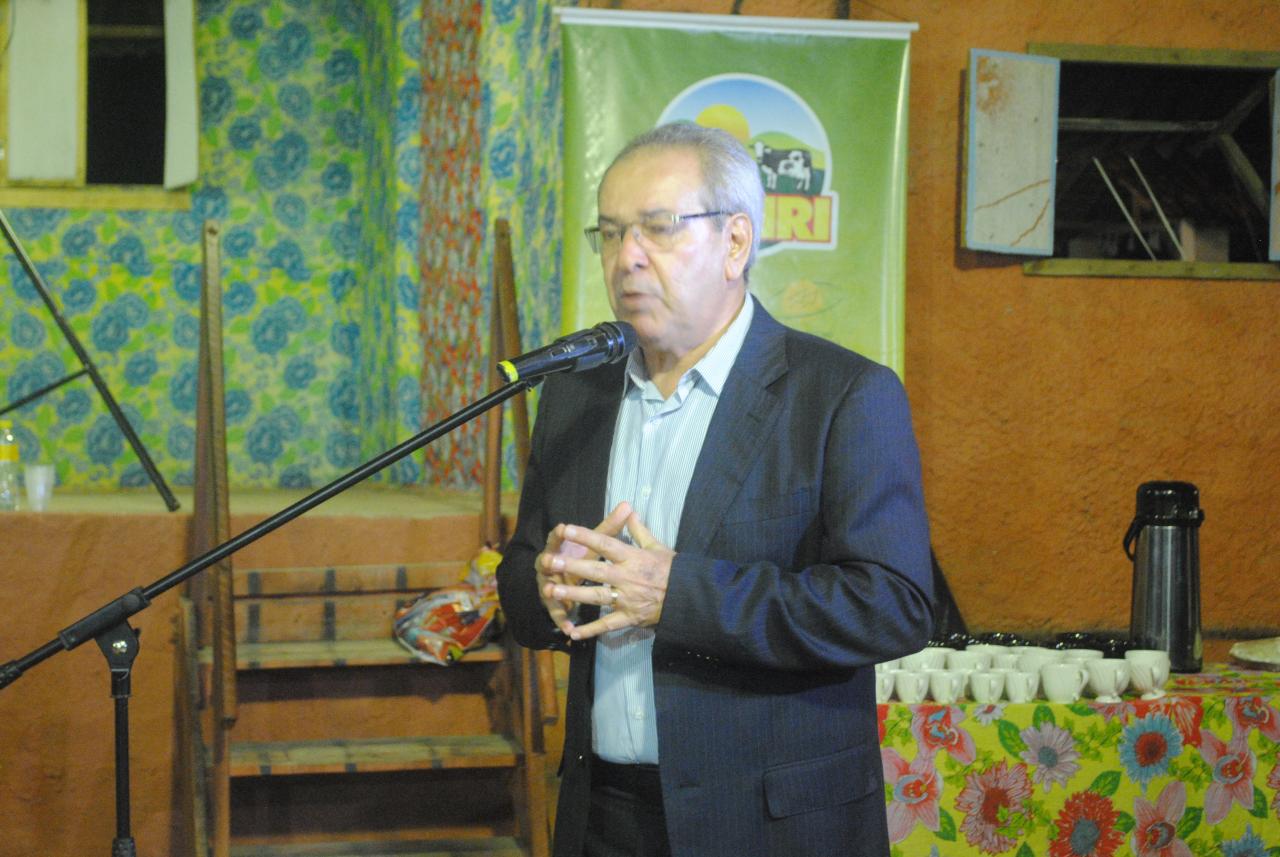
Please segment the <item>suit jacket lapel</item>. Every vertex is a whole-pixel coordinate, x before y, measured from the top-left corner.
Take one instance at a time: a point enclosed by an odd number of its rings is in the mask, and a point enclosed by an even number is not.
[[[767,442],[780,413],[781,402],[767,387],[787,370],[784,342],[785,328],[772,318],[757,300],[750,329],[723,389],[692,476],[691,488],[683,509],[675,550],[698,554],[705,553],[721,520],[741,488],[752,466]]]
[[[626,361],[594,370],[583,377],[589,381],[581,407],[573,410],[578,419],[588,423],[576,437],[580,437],[583,444],[574,451],[581,468],[581,477],[575,480],[575,489],[568,519],[589,527],[595,526],[604,518],[610,453],[622,396]],[[593,621],[599,616],[599,607],[592,605],[582,605],[579,615],[580,624]]]
[[[576,480],[576,489],[571,508],[573,520],[592,528],[604,518],[610,452],[622,395],[626,360],[588,373],[590,382],[582,407],[574,409],[579,419],[591,422],[575,435],[581,439],[582,445],[575,450],[582,477]]]

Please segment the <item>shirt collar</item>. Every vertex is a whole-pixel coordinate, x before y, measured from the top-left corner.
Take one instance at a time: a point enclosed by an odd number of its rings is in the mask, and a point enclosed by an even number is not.
[[[748,293],[738,314],[713,347],[686,374],[686,379],[695,372],[716,395],[720,394],[744,342],[754,314],[754,298]],[[635,349],[629,356],[626,371],[631,384],[643,389],[648,377],[640,347]]]

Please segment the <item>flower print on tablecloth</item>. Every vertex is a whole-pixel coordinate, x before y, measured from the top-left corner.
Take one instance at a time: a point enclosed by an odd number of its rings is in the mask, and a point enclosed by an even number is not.
[[[1246,827],[1246,831],[1238,839],[1221,842],[1222,857],[1269,857],[1270,852],[1262,839],[1255,834],[1251,824]]]
[[[973,736],[966,730],[957,725],[966,718],[965,713],[957,706],[919,705],[914,712],[910,731],[919,745],[921,754],[934,755],[939,749],[949,753],[957,762],[967,765],[974,761],[976,749]]]
[[[1236,693],[1170,694],[1152,701],[1129,696],[1116,704],[1083,699],[1074,703],[891,703],[878,706],[892,857],[1246,857],[1280,857],[1280,740],[1280,676],[1255,674],[1226,682],[1180,677],[1197,685],[1225,687]]]
[[[1005,705],[1000,703],[988,703],[974,705],[972,712],[975,720],[984,726],[988,726],[998,721],[1003,717],[1005,709]]]
[[[1013,848],[1024,830],[1029,826],[1025,819],[1027,804],[1032,794],[1032,787],[1025,764],[1019,763],[1011,767],[1003,759],[982,772],[967,774],[965,786],[956,801],[956,807],[966,815],[960,826],[968,842],[985,853],[996,854]]]
[[[1136,857],[1193,857],[1193,853],[1185,841],[1178,834],[1178,826],[1186,810],[1186,787],[1181,781],[1173,781],[1165,787],[1154,805],[1141,797],[1135,798],[1135,811],[1136,825],[1130,842]]]
[[[1079,753],[1076,749],[1074,739],[1070,732],[1050,722],[1043,722],[1024,730],[1019,734],[1028,747],[1019,755],[1032,769],[1032,779],[1048,791],[1056,783],[1065,788],[1069,779],[1080,770]]]
[[[1120,759],[1129,777],[1145,786],[1155,777],[1167,775],[1171,760],[1181,753],[1183,744],[1181,734],[1167,715],[1153,712],[1125,726],[1122,733],[1119,746]]]
[[[1182,744],[1198,747],[1200,743],[1200,732],[1204,714],[1203,705],[1201,697],[1168,696],[1146,703],[1146,708],[1139,707],[1137,711],[1141,714],[1153,711],[1167,716],[1177,728],[1182,738]]]
[[[1225,701],[1225,711],[1233,726],[1236,733],[1247,732],[1255,728],[1271,741],[1280,741],[1280,713],[1259,696],[1231,697]]]
[[[887,811],[890,843],[898,842],[907,837],[917,823],[933,831],[938,831],[940,826],[939,801],[942,785],[934,764],[933,756],[921,753],[910,764],[891,748],[881,748],[885,784],[893,792]]]
[[[1210,824],[1216,824],[1226,817],[1233,803],[1238,803],[1247,811],[1252,809],[1254,803],[1253,780],[1256,762],[1253,752],[1247,743],[1248,732],[1239,732],[1228,745],[1209,730],[1202,730],[1200,754],[1213,772],[1213,781],[1206,794],[1204,804],[1205,821]]]
[[[1090,789],[1072,795],[1067,799],[1055,822],[1056,836],[1049,849],[1049,857],[1112,857],[1124,839],[1123,831],[1119,828],[1120,814],[1109,798]]]

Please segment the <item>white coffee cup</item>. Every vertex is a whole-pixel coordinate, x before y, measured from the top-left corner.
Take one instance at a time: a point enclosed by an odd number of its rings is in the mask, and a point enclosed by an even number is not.
[[[885,672],[900,668],[901,662],[901,658],[877,663],[875,665],[876,672]]]
[[[1003,645],[991,643],[974,643],[966,646],[965,651],[973,651],[984,652],[990,655],[1005,654],[1009,652],[1008,647]]]
[[[1029,702],[1037,697],[1040,681],[1040,676],[1038,672],[1013,671],[1005,673],[1005,696],[1010,702],[1021,703]]]
[[[895,682],[895,676],[889,671],[877,671],[875,677],[875,691],[877,703],[887,703],[891,698],[894,690]]]
[[[1009,654],[1009,646],[1001,646],[1000,643],[969,643],[969,645],[964,647],[964,651],[983,651],[990,655],[1005,655]]]
[[[969,695],[973,701],[980,703],[990,703],[998,701],[1004,691],[1006,676],[1004,672],[982,671],[976,671],[969,676]]]
[[[1082,662],[1088,676],[1088,687],[1099,702],[1115,703],[1120,701],[1120,695],[1129,684],[1130,670],[1128,662],[1122,659],[1092,658]]]
[[[1068,662],[1073,661],[1082,662],[1095,659],[1101,659],[1105,657],[1105,653],[1101,650],[1084,648],[1072,648],[1063,650],[1063,660]]]
[[[1169,677],[1170,661],[1167,652],[1160,650],[1130,650],[1124,654],[1130,668],[1130,679],[1133,686],[1145,700],[1155,699],[1164,696],[1164,686]]]
[[[1004,669],[1017,671],[1018,667],[1018,661],[1019,655],[1011,652],[993,654],[991,666],[992,669]]]
[[[926,672],[919,670],[904,670],[891,671],[894,681],[894,689],[899,700],[904,703],[913,704],[923,701],[928,687],[929,677]]]
[[[947,659],[950,653],[957,651],[953,648],[940,646],[930,646],[923,650],[923,654],[925,659],[925,668],[933,670],[946,668]]]
[[[1059,652],[1048,650],[1034,650],[1021,653],[1018,657],[1017,664],[1018,671],[1039,673],[1044,665],[1058,662],[1062,659]]]
[[[1088,675],[1083,667],[1076,663],[1052,662],[1041,666],[1041,679],[1045,697],[1051,702],[1060,703],[1070,703],[1078,700],[1088,680]]]
[[[899,669],[909,671],[920,671],[926,669],[931,656],[927,655],[927,649],[903,656],[899,661]]]
[[[1057,651],[1043,646],[1026,644],[1028,645],[1017,645],[1009,646],[1009,651],[1014,654],[1037,653],[1049,653],[1058,654]]]
[[[945,704],[954,702],[961,696],[965,682],[965,673],[949,670],[934,670],[929,672],[929,690],[931,698],[937,702]]]
[[[971,671],[988,668],[990,664],[990,654],[984,652],[967,649],[948,653],[946,658],[947,668],[954,670],[967,670]]]

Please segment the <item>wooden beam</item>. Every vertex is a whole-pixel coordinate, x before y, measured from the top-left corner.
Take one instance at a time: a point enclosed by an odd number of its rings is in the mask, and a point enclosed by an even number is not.
[[[10,184],[0,187],[0,207],[26,207],[71,208],[95,210],[159,210],[182,211],[191,209],[191,194],[189,190],[166,191],[157,187],[99,185],[87,187],[27,185]]]
[[[1054,258],[1023,262],[1024,274],[1035,275],[1081,277],[1118,277],[1140,279],[1175,278],[1180,279],[1263,280],[1280,280],[1280,263],[1242,263],[1127,260],[1073,259]]]
[[[1116,118],[1092,117],[1059,117],[1059,130],[1092,133],[1172,133],[1201,134],[1214,133],[1219,130],[1221,122],[1216,120],[1199,121],[1145,120],[1132,120]]]
[[[1064,61],[1124,64],[1177,65],[1189,67],[1212,67],[1274,69],[1280,68],[1280,51],[1242,51],[1221,49],[1199,50],[1176,48],[1150,48],[1127,46],[1095,45],[1056,43],[1028,43],[1028,53],[1059,58]]]
[[[498,218],[495,222],[495,274],[494,279],[495,299],[494,303],[500,319],[499,350],[503,357],[523,353],[523,348],[519,329],[518,308],[515,289],[510,227],[506,218]],[[510,404],[516,452],[517,477],[522,485],[530,449],[530,428],[528,412],[527,394],[522,392],[516,395]]]
[[[1268,77],[1262,80],[1233,107],[1218,123],[1217,132],[1224,134],[1232,134],[1254,109],[1258,103],[1268,96],[1273,78]]]
[[[1266,186],[1243,151],[1233,137],[1227,134],[1216,136],[1215,141],[1225,158],[1231,171],[1241,182],[1250,200],[1262,215],[1264,219],[1268,216],[1269,203]]]
[[[229,478],[226,460],[225,414],[225,367],[223,349],[220,224],[206,220],[202,230],[202,278],[197,392],[195,486],[191,544],[193,557],[201,555],[230,537]],[[228,557],[205,571],[202,582],[193,579],[189,590],[196,604],[203,636],[206,628],[213,653],[213,667],[210,679],[210,753],[205,802],[211,817],[207,820],[208,852],[214,857],[228,857],[230,850],[230,817],[229,732],[237,718],[235,616],[233,602],[232,560]]]

